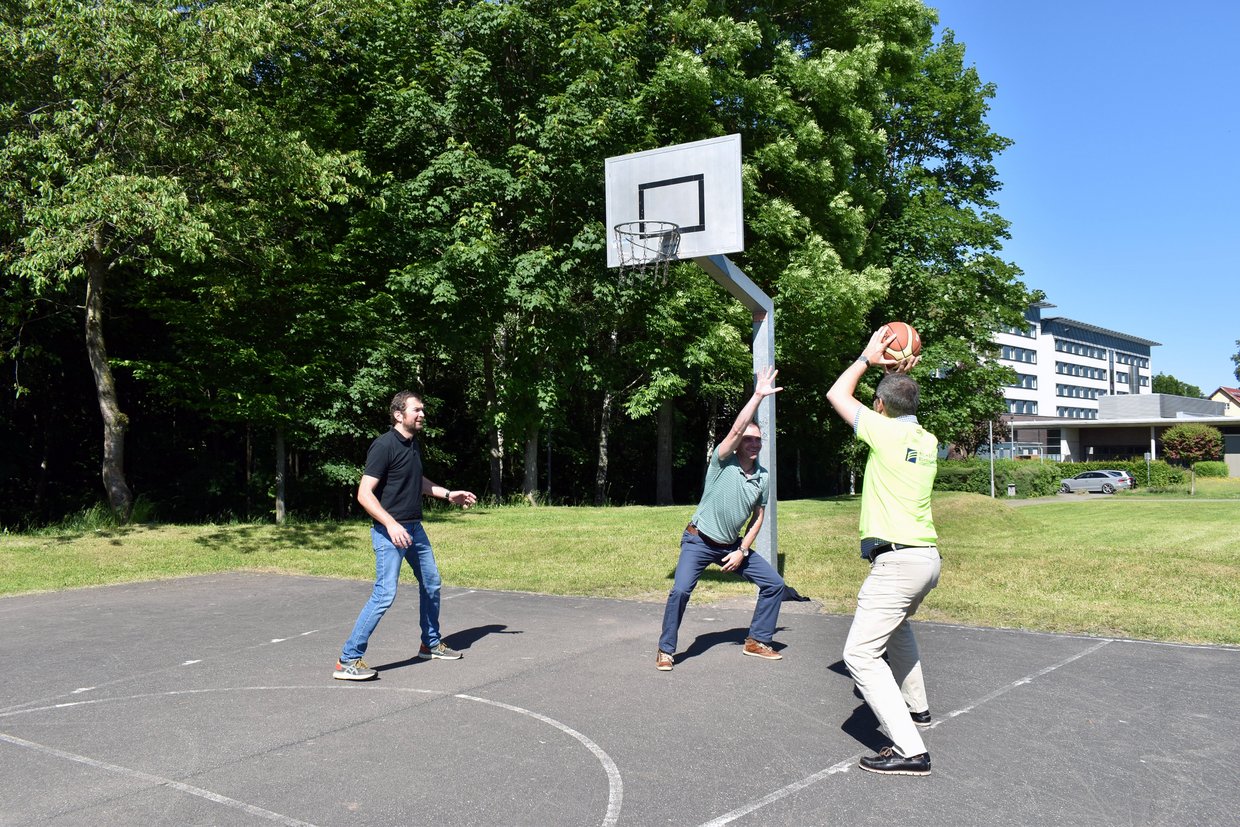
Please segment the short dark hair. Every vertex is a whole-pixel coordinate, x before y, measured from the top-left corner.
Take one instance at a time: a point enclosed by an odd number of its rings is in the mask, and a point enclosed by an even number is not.
[[[408,399],[413,398],[422,401],[422,397],[420,393],[407,390],[403,390],[395,395],[390,404],[390,412],[391,420],[393,425],[397,424],[396,417],[397,413],[403,412]]]
[[[891,418],[915,414],[919,405],[919,384],[905,373],[891,373],[885,375],[876,389],[876,397],[883,401],[886,414]]]

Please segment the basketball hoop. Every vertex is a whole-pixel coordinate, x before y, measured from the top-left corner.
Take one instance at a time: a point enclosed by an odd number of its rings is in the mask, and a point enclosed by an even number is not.
[[[676,260],[680,243],[680,230],[677,224],[668,221],[642,220],[616,224],[614,229],[619,257],[620,283],[624,284],[628,281],[660,276],[665,284],[670,262]]]

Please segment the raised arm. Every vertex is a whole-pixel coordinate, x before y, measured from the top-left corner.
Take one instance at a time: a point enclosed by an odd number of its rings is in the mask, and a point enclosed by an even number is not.
[[[754,393],[738,414],[729,432],[720,442],[717,447],[718,458],[722,461],[737,451],[746,428],[753,420],[763,398],[781,391],[783,387],[775,387],[774,382],[779,370],[772,367],[763,368],[756,378]]]
[[[827,398],[834,409],[850,426],[854,425],[858,409],[863,406],[855,397],[856,386],[866,371],[870,366],[878,366],[889,372],[893,371],[908,372],[921,358],[917,356],[898,361],[886,356],[886,348],[895,340],[896,335],[885,325],[874,332],[861,354],[842,372],[828,392]]]

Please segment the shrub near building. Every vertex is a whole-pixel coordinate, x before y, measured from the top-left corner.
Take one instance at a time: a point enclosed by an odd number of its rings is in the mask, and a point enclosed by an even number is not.
[[[1213,477],[1226,478],[1230,476],[1228,467],[1226,462],[1222,461],[1200,461],[1193,464],[1192,468],[1195,474],[1200,477]]]
[[[1048,496],[1058,492],[1062,480],[1090,470],[1127,470],[1136,482],[1136,486],[1157,488],[1184,484],[1186,478],[1183,470],[1175,468],[1160,460],[1150,462],[1148,468],[1144,460],[1125,461],[1061,462],[1026,461],[1003,459],[994,462],[995,494],[1006,497],[1008,483],[1015,483],[1018,498]],[[972,458],[965,460],[940,460],[934,490],[970,492],[990,496],[990,465],[989,461]]]
[[[1051,495],[1058,490],[1063,476],[1061,463],[999,459],[994,461],[994,482],[996,496],[1006,496],[1009,483],[1016,485],[1016,496],[1020,498]],[[939,462],[934,490],[947,491],[958,491],[990,495],[990,461],[972,458],[964,460],[943,460]]]

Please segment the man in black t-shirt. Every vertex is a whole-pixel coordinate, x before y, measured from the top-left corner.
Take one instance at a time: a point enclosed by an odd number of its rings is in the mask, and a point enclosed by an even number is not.
[[[421,396],[404,390],[393,398],[390,408],[393,428],[372,442],[356,498],[373,520],[371,535],[376,558],[376,578],[372,593],[362,610],[337,662],[333,677],[344,680],[370,680],[378,675],[362,661],[371,634],[396,596],[401,560],[407,561],[419,583],[421,643],[418,658],[455,660],[462,656],[442,643],[439,626],[441,581],[434,555],[422,525],[422,495],[442,498],[468,509],[477,501],[473,492],[447,489],[424,477],[417,434],[424,429],[425,413]]]

